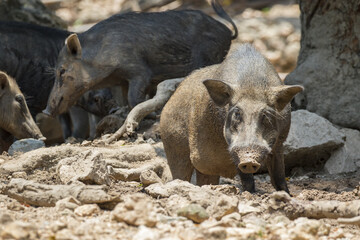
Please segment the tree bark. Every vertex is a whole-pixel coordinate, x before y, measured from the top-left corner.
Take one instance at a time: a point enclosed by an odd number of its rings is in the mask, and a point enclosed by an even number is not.
[[[50,27],[66,28],[65,22],[58,17],[51,11],[45,7],[43,3],[39,0],[0,0],[0,20],[13,21],[17,21],[30,23],[42,25]]]
[[[300,0],[301,20],[301,47],[297,67],[286,79],[286,84],[301,84],[305,87],[305,91],[296,97],[293,105],[296,109],[303,108],[316,113],[326,118],[336,124],[345,127],[360,129],[360,93],[359,89],[360,83],[360,45],[359,41],[360,33],[360,4],[359,0],[350,0],[346,1],[340,0],[317,0],[313,1],[307,0]]]

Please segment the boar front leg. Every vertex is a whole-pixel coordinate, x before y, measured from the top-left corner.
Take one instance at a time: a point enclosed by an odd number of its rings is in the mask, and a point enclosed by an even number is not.
[[[283,190],[290,194],[287,185],[285,178],[285,170],[283,153],[283,149],[281,146],[277,151],[275,150],[273,155],[267,159],[267,166],[268,170],[271,180],[271,182],[274,188],[278,191]]]
[[[244,173],[238,169],[238,173],[239,173],[241,179],[241,183],[242,185],[243,191],[247,191],[251,193],[254,193],[255,191],[255,185],[254,178],[252,173]]]
[[[134,77],[129,80],[128,99],[129,104],[131,108],[133,108],[138,104],[144,101],[146,96],[146,90],[150,84],[151,77],[151,73],[145,73],[141,75]]]
[[[207,185],[218,185],[219,183],[219,178],[221,177],[213,175],[209,175],[203,174],[197,170],[196,171],[196,183],[198,186]]]
[[[194,168],[191,162],[190,157],[190,153],[186,139],[180,139],[170,133],[168,136],[162,135],[163,143],[166,154],[167,160],[173,179],[178,179],[190,182],[191,178]]]

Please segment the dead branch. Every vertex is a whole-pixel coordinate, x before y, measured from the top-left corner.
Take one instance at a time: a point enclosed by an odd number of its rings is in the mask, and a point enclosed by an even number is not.
[[[51,185],[41,184],[31,181],[23,179],[12,179],[8,185],[5,188],[3,192],[10,197],[15,199],[21,202],[36,206],[52,207],[55,206],[56,202],[67,197],[73,197],[78,200],[83,204],[94,203],[102,203],[114,201],[114,198],[107,194],[105,186],[76,185]]]
[[[351,218],[358,217],[360,214],[360,200],[355,200],[347,202],[331,201],[300,201],[290,197],[287,193],[282,191],[273,193],[270,197],[270,203],[269,210],[283,211],[288,218],[293,219],[301,217],[314,218],[312,219],[330,218],[334,219],[341,218]],[[359,222],[359,218],[354,220]],[[343,219],[338,220],[344,221]]]
[[[124,168],[115,168],[111,166],[108,166],[108,170],[110,177],[117,180],[126,181],[140,181],[140,175],[144,172],[151,170],[157,173],[161,176],[164,171],[165,166],[164,165],[164,161],[161,159],[157,159],[148,164],[143,165],[138,167],[133,167],[128,169]]]
[[[157,87],[157,93],[153,98],[139,104],[134,107],[129,113],[123,125],[109,138],[104,140],[105,144],[109,144],[117,140],[125,134],[132,134],[143,118],[150,113],[161,109],[166,103],[176,89],[178,85],[184,78],[178,78],[176,79],[172,79],[161,82]]]

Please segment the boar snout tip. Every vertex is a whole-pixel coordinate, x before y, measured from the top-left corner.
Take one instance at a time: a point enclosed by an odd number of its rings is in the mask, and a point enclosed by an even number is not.
[[[239,168],[241,172],[246,173],[256,173],[259,169],[261,165],[261,164],[256,161],[252,160],[248,160],[246,161],[241,162],[238,164],[238,168]]]
[[[47,108],[43,110],[42,113],[46,114],[47,116],[54,117],[54,116]]]
[[[37,139],[42,141],[46,141],[46,137],[42,136],[38,137]]]

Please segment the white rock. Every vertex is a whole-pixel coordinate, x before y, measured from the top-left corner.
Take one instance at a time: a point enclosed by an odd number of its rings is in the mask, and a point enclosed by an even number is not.
[[[344,141],[345,135],[331,124],[328,120],[306,110],[299,110],[292,113],[292,119],[291,126],[288,137],[284,144],[284,149],[285,165],[287,168],[291,168],[295,166],[313,166],[318,165],[319,161],[324,162],[328,159],[333,151],[344,145]]]
[[[75,209],[74,212],[76,215],[84,217],[85,216],[93,216],[91,215],[100,213],[100,209],[97,204],[86,204],[81,206],[80,206]]]
[[[252,239],[252,236],[255,240],[256,239],[255,236],[259,233],[254,229],[244,228],[228,227],[230,228],[226,228],[227,237],[238,237],[242,239]]]
[[[45,147],[45,143],[41,140],[34,139],[30,138],[26,139],[22,139],[14,142],[10,147],[8,151],[9,155],[14,155],[15,152],[19,152],[23,153],[27,152],[40,148]]]
[[[239,214],[242,216],[246,215],[250,213],[259,213],[261,210],[257,208],[251,206],[247,204],[239,203],[238,208]]]
[[[37,228],[32,224],[19,221],[15,221],[10,223],[6,225],[5,226],[2,231],[0,237],[0,239],[38,239]]]
[[[8,223],[13,222],[13,218],[7,213],[0,213],[0,225],[4,225]]]
[[[324,168],[328,173],[333,174],[352,172],[356,171],[360,166],[357,164],[360,163],[360,133],[358,130],[348,129],[344,128],[344,129],[339,130],[346,135],[345,145],[337,150],[334,151],[331,156],[325,164]]]
[[[26,179],[27,177],[27,173],[22,171],[18,172],[16,172],[12,173],[12,177],[15,178],[22,178]]]
[[[137,193],[135,194],[127,195],[123,197],[124,201],[118,204],[115,208],[112,213],[112,218],[117,221],[126,223],[130,225],[137,226],[144,225],[148,227],[154,227],[157,222],[157,209],[153,202],[145,194]]]
[[[144,171],[140,173],[140,179],[141,183],[145,186],[148,186],[155,183],[162,183],[162,181],[161,179],[153,170],[149,169]]]
[[[102,159],[102,153],[94,150],[88,150],[77,155],[73,157],[69,157],[61,160],[57,166],[57,172],[62,182],[66,184],[79,181],[87,183],[88,182],[99,184],[105,184],[110,185],[110,180],[109,175],[107,170],[107,166],[106,162]]]
[[[62,211],[66,209],[74,210],[76,208],[81,204],[78,200],[72,197],[68,197],[57,201],[55,206],[58,211]]]
[[[134,235],[133,239],[140,240],[150,240],[159,239],[160,237],[159,233],[156,231],[152,229],[148,228],[144,226],[140,226],[138,232]]]
[[[200,187],[194,185],[186,181],[178,180],[180,179],[176,179],[174,180],[169,182],[165,184],[157,183],[151,185],[145,188],[145,191],[150,195],[155,198],[160,197],[168,197],[173,194],[184,195],[188,195],[190,191],[194,191],[194,189],[200,190]]]

